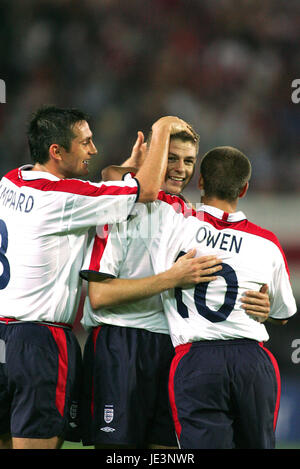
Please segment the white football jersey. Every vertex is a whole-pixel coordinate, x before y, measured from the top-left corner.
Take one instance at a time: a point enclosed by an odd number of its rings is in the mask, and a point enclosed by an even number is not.
[[[140,234],[136,224],[131,221],[146,211],[145,204],[136,204],[128,220],[111,226],[97,227],[96,233],[92,236],[87,248],[87,252],[81,273],[82,278],[86,279],[108,277],[115,277],[129,279],[135,279],[155,275],[150,255],[139,238]],[[93,310],[87,294],[85,301],[81,323],[86,330],[102,324],[109,324],[122,327],[140,328],[159,333],[169,334],[168,326],[164,312],[160,295],[116,306],[112,306]]]
[[[271,307],[270,318],[287,319],[296,313],[296,305],[291,288],[287,263],[281,247],[274,234],[248,221],[242,212],[229,214],[211,206],[204,206],[197,212],[188,209],[182,200],[175,196],[169,196],[161,191],[157,201],[145,205],[146,211],[128,222],[129,229],[127,236],[133,233],[149,252],[155,273],[160,273],[171,267],[178,257],[193,248],[197,248],[197,255],[215,254],[222,259],[223,267],[215,281],[186,289],[177,288],[166,291],[161,294],[172,340],[174,346],[194,341],[241,338],[248,338],[265,342],[269,337],[265,326],[247,315],[241,307],[242,295],[248,290],[258,290],[265,282],[269,287]],[[115,275],[113,260],[106,268],[106,272]],[[122,243],[119,244],[120,253],[122,250]],[[133,262],[138,262],[137,256]]]
[[[117,181],[96,184],[76,179],[60,179],[47,172],[31,171],[33,165],[27,165],[10,172],[0,180],[0,317],[11,317],[25,321],[44,321],[73,324],[79,301],[81,284],[79,273],[82,265],[88,230],[93,226],[106,223],[114,223],[126,219],[136,201],[138,194],[138,183],[133,177],[125,182]]]
[[[242,212],[228,213],[211,206],[202,206],[201,210],[190,215],[178,198],[160,193],[161,200],[148,205],[149,214],[157,228],[157,235],[150,238],[142,237],[144,243],[151,255],[155,273],[161,272],[171,267],[178,257],[193,248],[197,248],[197,255],[217,255],[222,261],[223,270],[217,273],[217,280],[187,289],[176,288],[162,293],[162,298],[174,347],[191,341],[242,338],[248,338],[260,341],[267,341],[269,337],[265,326],[247,315],[241,307],[242,295],[248,290],[258,290],[264,283],[269,286],[271,308],[270,317],[276,319],[287,319],[296,313],[296,304],[291,287],[287,262],[278,240],[274,234],[248,221]],[[179,202],[182,208],[181,213],[178,209]],[[161,225],[156,225],[158,218]]]

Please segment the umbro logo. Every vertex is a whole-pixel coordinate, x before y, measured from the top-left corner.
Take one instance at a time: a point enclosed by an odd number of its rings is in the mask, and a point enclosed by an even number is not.
[[[114,432],[115,430],[114,428],[108,427],[104,427],[100,428],[101,431],[108,432]]]

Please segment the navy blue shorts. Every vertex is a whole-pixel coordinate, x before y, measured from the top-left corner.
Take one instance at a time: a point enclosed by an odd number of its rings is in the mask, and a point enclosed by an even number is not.
[[[255,449],[271,449],[275,447],[275,431],[279,407],[280,393],[280,377],[278,367],[273,355],[258,342],[246,339],[222,340],[195,342],[176,347],[176,354],[171,366],[169,385],[169,394],[172,413],[180,448],[185,449],[229,449],[233,448],[242,449],[250,448]]]
[[[56,436],[60,436],[71,441],[80,441],[81,436],[79,423],[78,406],[80,393],[82,365],[81,352],[77,339],[71,330],[60,327],[28,322],[4,324],[0,321],[0,434],[10,433],[13,437],[26,438],[50,438]]]
[[[169,408],[168,395],[168,381],[170,365],[174,356],[174,350],[169,335],[150,332],[142,329],[105,325],[92,329],[85,346],[83,361],[83,383],[84,387],[82,409],[83,445],[111,445],[118,446],[123,445],[144,448],[149,444],[168,446],[177,446],[175,431]]]

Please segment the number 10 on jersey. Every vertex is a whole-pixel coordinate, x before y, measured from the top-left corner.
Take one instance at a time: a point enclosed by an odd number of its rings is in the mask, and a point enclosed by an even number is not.
[[[209,308],[206,304],[206,294],[209,283],[200,283],[195,286],[194,293],[194,302],[197,312],[208,320],[214,323],[223,321],[227,318],[234,308],[238,292],[238,283],[236,274],[232,267],[225,263],[222,263],[222,269],[217,274],[218,276],[222,276],[226,283],[226,291],[223,305],[216,311]],[[184,318],[189,317],[188,308],[184,303],[182,297],[182,289],[178,287],[175,290],[175,296],[177,304],[177,312]],[[186,253],[180,252],[176,260]]]

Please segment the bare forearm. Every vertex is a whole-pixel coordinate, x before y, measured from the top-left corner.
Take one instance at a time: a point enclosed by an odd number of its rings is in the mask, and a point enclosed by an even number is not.
[[[185,131],[189,133],[193,136],[193,131],[187,123],[177,117],[171,116],[166,116],[157,120],[152,127],[152,133],[150,145],[147,152],[147,158],[144,158],[143,141],[143,137],[139,137],[135,145],[129,162],[136,161],[138,168],[136,176],[140,186],[139,201],[144,203],[153,201],[156,199],[165,177],[168,159],[170,135],[179,131]],[[123,168],[110,167],[102,171],[102,178],[105,180],[119,179],[119,172],[125,169],[123,164]],[[142,159],[144,161],[141,165],[137,162]]]
[[[94,309],[128,303],[153,296],[169,289],[180,286],[186,288],[201,282],[208,282],[212,281],[217,277],[213,276],[222,268],[221,261],[214,256],[210,256],[194,257],[196,249],[190,251],[176,261],[171,268],[159,274],[138,279],[123,279],[121,278],[107,279],[100,282],[94,281],[89,281],[89,296],[91,305]]]
[[[140,169],[133,167],[129,167],[112,165],[103,169],[101,174],[104,181],[111,180],[121,180],[125,173],[132,172],[136,174],[135,178],[139,181],[140,189],[139,202],[150,202],[155,200],[163,182],[166,171],[169,147],[170,135],[169,127],[165,126],[157,129],[153,134],[149,151],[146,159]]]
[[[189,133],[194,137],[194,132],[186,122],[174,116],[166,116],[159,119],[153,124],[150,145],[147,152],[147,157],[142,165],[136,174],[136,178],[140,181],[140,193],[139,202],[150,202],[155,200],[164,180],[167,166],[170,140],[170,135],[171,135],[179,131],[185,131]]]
[[[173,277],[166,272],[152,276],[139,279],[124,279],[118,278],[105,280],[101,282],[89,282],[89,296],[92,308],[94,309],[98,309],[102,307],[114,306],[129,303],[150,297],[170,288],[174,288],[175,281]]]
[[[104,181],[122,180],[122,178],[125,174],[130,172],[135,174],[137,173],[137,169],[133,167],[112,165],[103,169],[101,173],[101,179]]]
[[[170,131],[166,125],[156,129],[153,133],[148,153],[144,163],[135,175],[140,184],[140,191],[139,202],[145,202],[155,200],[162,185],[164,179],[167,166],[170,137]]]

